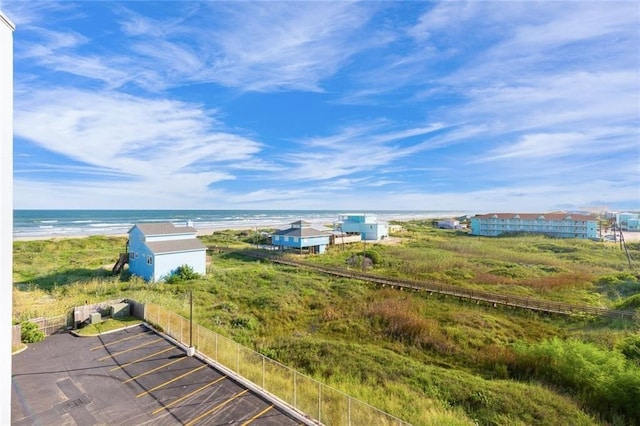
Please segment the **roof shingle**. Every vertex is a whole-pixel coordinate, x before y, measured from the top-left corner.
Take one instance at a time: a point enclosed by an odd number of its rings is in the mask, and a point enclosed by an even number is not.
[[[141,223],[136,225],[146,236],[161,235],[189,234],[195,234],[196,232],[195,228],[186,226],[182,227],[176,227],[173,223],[167,222],[162,222],[158,223]]]
[[[206,250],[206,246],[199,240],[194,238],[194,239],[173,240],[167,241],[147,242],[146,244],[154,254],[158,254],[178,252],[191,251]]]

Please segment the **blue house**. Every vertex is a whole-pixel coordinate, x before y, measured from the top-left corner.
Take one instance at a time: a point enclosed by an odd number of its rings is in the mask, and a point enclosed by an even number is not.
[[[148,281],[160,281],[172,274],[179,267],[183,265],[190,265],[195,272],[204,275],[206,271],[206,247],[196,237],[196,230],[190,226],[178,227],[171,223],[144,223],[135,225],[128,231],[129,237],[127,248],[129,268],[131,273]]]
[[[362,240],[381,240],[389,237],[389,230],[388,223],[383,221],[378,221],[376,216],[371,214],[352,213],[348,214],[341,214],[338,219],[337,228],[343,232],[349,234],[360,234]]]
[[[301,220],[290,224],[289,228],[280,230],[272,234],[272,245],[277,246],[282,250],[291,249],[298,249],[301,253],[304,249],[311,253],[324,253],[330,242],[331,233],[328,231],[319,230],[311,227],[311,223]]]

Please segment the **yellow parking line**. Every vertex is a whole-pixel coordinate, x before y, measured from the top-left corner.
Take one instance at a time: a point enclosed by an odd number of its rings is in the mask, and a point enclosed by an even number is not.
[[[207,384],[176,400],[175,400],[168,404],[152,412],[153,416],[163,410],[167,409],[188,398],[196,394],[213,385],[226,378],[226,376],[223,376]]]
[[[115,356],[120,355],[124,353],[132,351],[137,349],[157,342],[163,340],[164,339],[160,338],[157,339],[138,346],[112,354],[106,356],[99,359],[99,361],[102,361]]]
[[[127,363],[121,365],[110,370],[111,372],[116,370],[119,369],[124,368],[131,365],[135,363],[137,363],[152,357],[174,349],[174,347],[173,346],[166,349],[162,350],[158,352]]]
[[[235,399],[248,392],[248,389],[245,389],[245,390],[235,395],[229,399],[219,404],[213,408],[209,410],[192,420],[185,424],[185,426],[190,426],[205,417],[212,413],[221,408]]]
[[[208,366],[209,365],[205,364],[197,368],[170,380],[155,387],[137,395],[136,397],[138,398],[149,393],[167,385],[180,379],[186,376],[196,372]]]
[[[273,408],[275,407],[272,404],[265,409],[259,413],[257,414],[246,422],[241,425],[242,426],[246,426]]]
[[[143,333],[127,337],[99,346],[90,349],[90,351],[92,351],[100,349],[105,347],[109,345],[121,342],[135,338],[148,334],[149,332],[148,331]]]
[[[139,378],[152,373],[158,370],[178,362],[186,358],[186,356],[182,357],[160,366],[130,378],[121,383],[125,384],[131,381]]]

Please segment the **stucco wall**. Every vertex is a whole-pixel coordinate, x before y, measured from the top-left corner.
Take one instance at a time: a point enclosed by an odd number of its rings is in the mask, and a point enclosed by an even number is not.
[[[175,253],[159,254],[155,255],[155,270],[154,281],[158,281],[165,278],[178,268],[179,266],[186,265],[191,266],[196,273],[204,275],[206,272],[206,250],[199,251]]]

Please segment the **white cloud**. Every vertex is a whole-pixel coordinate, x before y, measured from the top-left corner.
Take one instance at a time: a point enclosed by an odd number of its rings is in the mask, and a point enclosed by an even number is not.
[[[110,92],[94,92],[58,89],[49,91],[33,91],[27,96],[19,98],[16,103],[15,122],[15,136],[29,140],[45,149],[86,165],[66,172],[101,175],[105,183],[74,181],[73,177],[64,181],[64,188],[76,197],[85,192],[82,188],[99,186],[106,192],[133,194],[141,199],[154,198],[183,199],[186,192],[196,199],[206,200],[209,184],[234,178],[230,165],[236,162],[249,162],[262,149],[260,144],[244,136],[224,131],[211,114],[197,105],[167,100],[151,100]],[[43,163],[37,168],[42,172],[52,172],[60,165]],[[24,182],[24,170],[16,168],[16,175]],[[148,193],[161,193],[163,197],[151,197]],[[118,176],[118,180],[108,179],[109,176]]]
[[[633,2],[499,2],[382,3],[306,2],[171,3],[171,12],[143,16],[143,3],[100,4],[101,11],[116,11],[119,27],[106,24],[97,32],[82,24],[83,3],[7,2],[21,31],[16,33],[16,134],[64,160],[50,161],[45,155],[19,153],[16,172],[16,207],[112,207],[116,198],[131,208],[198,208],[215,207],[399,209],[478,208],[497,211],[514,205],[531,210],[553,209],[560,201],[582,206],[603,198],[617,202],[638,199],[639,128],[640,80],[638,70],[639,10]],[[291,108],[309,108],[324,126],[280,128],[260,123],[250,130],[230,130],[222,122],[255,123],[241,110],[250,95],[264,104],[296,98]],[[336,112],[323,108],[328,104],[337,105]]]
[[[438,123],[423,127],[409,128],[396,131],[385,130],[381,123],[374,123],[370,126],[347,127],[340,133],[323,138],[318,137],[300,141],[301,148],[297,152],[285,154],[282,158],[292,166],[292,175],[307,180],[320,180],[333,179],[362,172],[375,171],[383,166],[392,165],[399,161],[420,151],[426,150],[429,144],[422,141],[432,133],[442,129],[442,125]],[[419,143],[410,143],[405,140],[414,137],[421,137]]]

